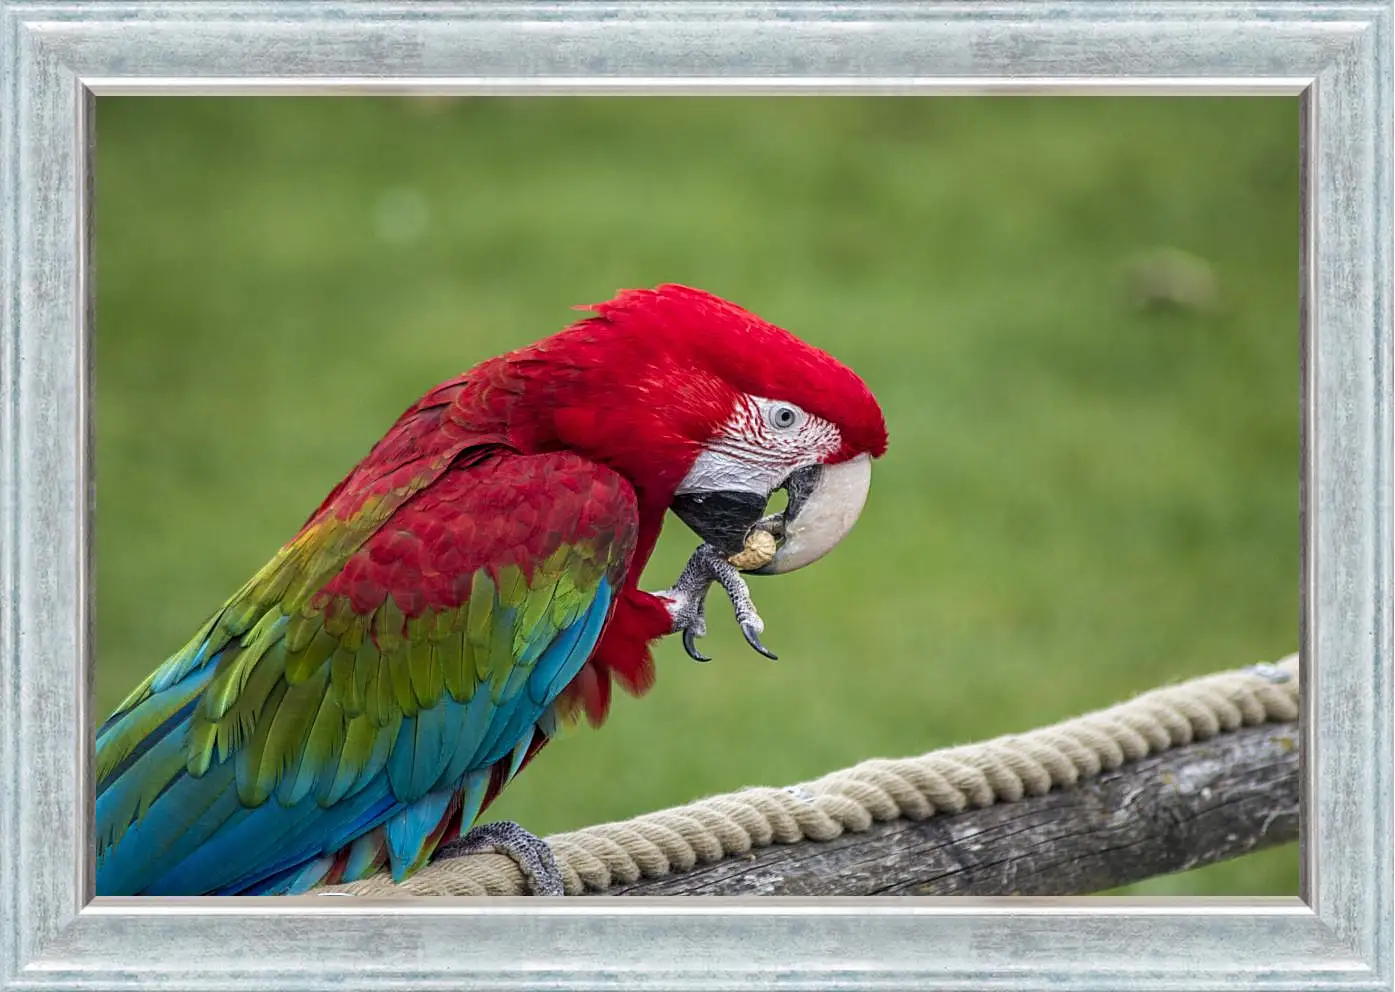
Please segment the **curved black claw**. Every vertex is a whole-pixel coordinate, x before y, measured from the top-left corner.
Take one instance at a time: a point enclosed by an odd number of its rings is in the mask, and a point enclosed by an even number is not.
[[[695,642],[695,631],[690,627],[683,630],[682,639],[683,646],[688,655],[694,660],[701,663],[711,662],[711,658],[702,654],[697,650]]]
[[[759,637],[760,631],[754,623],[747,622],[739,624],[747,643],[756,651],[771,660],[778,660],[778,656],[773,653],[762,644]]]

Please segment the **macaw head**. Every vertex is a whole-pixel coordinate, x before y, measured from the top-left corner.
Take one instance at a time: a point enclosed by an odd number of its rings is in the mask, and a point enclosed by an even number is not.
[[[758,522],[778,539],[775,555],[757,574],[787,573],[820,559],[842,540],[858,518],[868,494],[872,460],[884,454],[888,439],[883,413],[868,387],[854,372],[827,353],[734,304],[702,291],[672,284],[653,289],[625,291],[609,302],[581,308],[596,314],[550,340],[553,356],[586,368],[586,399],[560,403],[553,413],[558,435],[616,468],[633,481],[642,501],[668,507],[705,542],[729,556],[740,551],[749,532]],[[766,506],[778,490],[787,490],[788,504],[782,513],[767,517]]]

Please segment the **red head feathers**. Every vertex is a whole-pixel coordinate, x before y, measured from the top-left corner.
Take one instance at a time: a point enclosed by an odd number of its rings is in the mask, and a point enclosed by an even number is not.
[[[647,340],[677,359],[656,377],[670,387],[683,391],[683,379],[700,371],[741,393],[789,401],[837,426],[845,445],[833,461],[864,452],[879,458],[887,447],[887,432],[882,412],[864,381],[834,357],[731,302],[701,290],[674,284],[664,284],[652,290],[625,290],[608,302],[577,307],[599,315],[581,326],[604,324],[621,334]],[[649,348],[638,345],[636,353],[649,353]]]

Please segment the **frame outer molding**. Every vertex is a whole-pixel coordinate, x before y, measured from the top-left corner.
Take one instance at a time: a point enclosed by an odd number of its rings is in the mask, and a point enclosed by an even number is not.
[[[1306,524],[1303,647],[1306,657],[1304,722],[1307,794],[1323,812],[1307,818],[1304,890],[1318,915],[1384,977],[1391,975],[1390,944],[1391,889],[1372,885],[1372,877],[1391,877],[1391,763],[1362,759],[1361,749],[1388,756],[1391,750],[1392,501],[1391,496],[1391,164],[1389,19],[1381,45],[1374,31],[1357,36],[1347,56],[1322,69],[1305,99],[1305,131],[1313,136],[1307,166],[1305,254],[1316,262],[1303,284],[1312,301],[1306,342],[1304,479]],[[1363,94],[1385,93],[1386,108]],[[1319,728],[1339,726],[1343,732],[1330,735]]]
[[[0,0],[0,614],[0,988],[328,989],[334,986],[519,989],[897,988],[1392,989],[1392,960],[1392,720],[1395,500],[1392,496],[1392,2],[1185,0],[983,0],[979,2],[646,2],[193,0],[63,3]],[[648,900],[482,901],[342,905],[335,900],[92,900],[90,737],[91,286],[90,265],[94,96],[109,93],[422,92],[1247,93],[1303,93],[1303,573],[1305,904],[1292,900]]]

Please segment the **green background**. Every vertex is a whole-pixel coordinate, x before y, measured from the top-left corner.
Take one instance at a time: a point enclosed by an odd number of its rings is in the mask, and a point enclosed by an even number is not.
[[[884,406],[892,439],[861,523],[827,561],[755,588],[777,664],[751,653],[715,597],[703,667],[666,642],[657,649],[658,685],[643,701],[620,698],[602,731],[578,730],[550,748],[492,810],[543,834],[627,816],[745,785],[795,783],[872,756],[900,756],[1051,723],[1171,681],[1285,655],[1296,647],[1298,615],[1298,104],[1292,99],[672,99],[100,99],[98,105],[96,228],[97,696],[102,715],[268,558],[399,413],[428,387],[483,358],[553,332],[617,288],[681,281],[725,295],[838,355],[867,379]],[[1297,852],[1289,847],[1131,888],[1133,894],[1296,894]],[[646,575],[646,588],[668,586],[696,540],[673,520]]]

